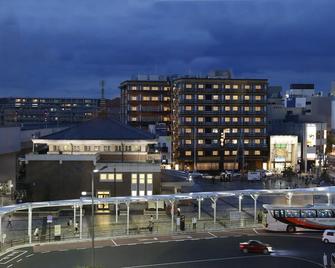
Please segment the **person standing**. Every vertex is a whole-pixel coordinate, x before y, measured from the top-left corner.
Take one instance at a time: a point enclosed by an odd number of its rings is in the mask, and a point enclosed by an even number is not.
[[[193,217],[192,220],[192,226],[193,230],[196,230],[196,225],[197,221],[196,217]]]
[[[10,214],[8,217],[7,228],[11,227],[12,229],[12,219]]]
[[[152,232],[153,232],[153,228],[154,224],[153,220],[153,216],[151,214],[149,222],[149,231]]]
[[[177,217],[176,220],[176,230],[178,231],[180,228],[180,217]]]

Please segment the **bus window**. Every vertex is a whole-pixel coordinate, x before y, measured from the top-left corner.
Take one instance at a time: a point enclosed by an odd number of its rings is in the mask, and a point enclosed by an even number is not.
[[[317,214],[318,218],[331,218],[332,216],[333,215],[331,210],[326,210],[327,209],[323,210],[319,210],[317,211],[318,215]]]
[[[306,209],[302,209],[301,212],[301,217],[304,218],[316,218],[316,210]]]
[[[280,212],[281,211],[277,210],[272,211],[274,212],[274,218],[280,218]]]
[[[291,218],[300,218],[300,211],[298,210],[287,210],[285,211],[286,217]]]

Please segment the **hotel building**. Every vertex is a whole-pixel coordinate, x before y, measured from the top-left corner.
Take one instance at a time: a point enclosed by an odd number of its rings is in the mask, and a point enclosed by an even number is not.
[[[266,79],[233,79],[211,78],[187,78],[175,79],[173,83],[172,108],[172,131],[173,157],[175,164],[181,169],[191,169],[203,171],[230,169],[252,170],[265,167],[268,159],[266,119],[266,98],[268,83]]]

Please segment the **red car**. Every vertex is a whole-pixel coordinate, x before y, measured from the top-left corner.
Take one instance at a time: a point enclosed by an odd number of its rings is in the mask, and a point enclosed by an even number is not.
[[[249,240],[248,242],[244,242],[240,243],[240,251],[242,251],[244,253],[252,252],[253,253],[260,253],[267,254],[272,251],[272,247],[268,244],[266,244],[256,240]]]

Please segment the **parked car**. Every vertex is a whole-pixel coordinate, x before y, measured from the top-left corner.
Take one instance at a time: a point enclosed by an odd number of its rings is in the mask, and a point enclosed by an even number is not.
[[[335,243],[335,230],[326,230],[323,232],[322,241],[322,242],[327,243]]]
[[[203,176],[203,174],[199,172],[195,171],[190,172],[188,173],[188,177],[189,179],[202,178]]]
[[[242,251],[244,253],[260,253],[267,254],[271,252],[272,251],[272,247],[268,244],[266,244],[260,241],[256,240],[248,240],[250,241],[240,243],[240,251]]]
[[[212,179],[216,177],[213,175],[207,174],[209,173],[204,173],[203,175],[202,173],[202,178],[207,179]]]

